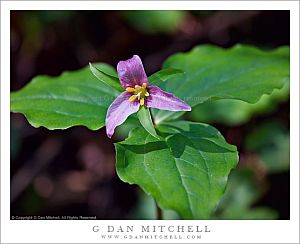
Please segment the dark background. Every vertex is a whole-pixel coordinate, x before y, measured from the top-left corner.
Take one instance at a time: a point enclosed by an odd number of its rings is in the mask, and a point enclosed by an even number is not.
[[[11,91],[19,90],[38,74],[56,76],[67,70],[74,70],[82,68],[90,62],[106,62],[116,67],[118,61],[127,59],[137,53],[142,59],[148,75],[160,69],[163,61],[172,54],[181,51],[187,51],[196,45],[209,43],[224,47],[230,47],[237,43],[252,44],[264,49],[270,49],[283,45],[289,45],[289,11],[190,11],[164,14],[164,11],[157,12],[93,11],[11,11]],[[95,216],[99,219],[141,219],[154,218],[152,211],[153,201],[145,196],[136,186],[131,186],[120,181],[116,175],[115,168],[113,140],[106,138],[105,129],[90,131],[83,127],[76,127],[65,130],[50,131],[44,128],[32,128],[21,114],[11,114],[11,216],[39,215],[44,216],[48,215]],[[254,129],[267,122],[276,122],[289,134],[289,99],[279,103],[275,109],[265,115],[253,116],[245,123],[233,126],[214,122],[215,127],[219,129],[229,143],[237,145],[240,153],[240,162],[236,173],[242,180],[247,179],[254,188],[247,190],[255,195],[249,204],[246,215],[241,212],[225,214],[226,210],[219,208],[214,218],[227,219],[243,218],[250,219],[263,219],[268,218],[289,219],[289,169],[269,173],[260,162],[260,153],[254,150],[250,151],[246,149],[244,140]],[[165,212],[166,216],[177,218],[175,214]],[[238,191],[234,201],[239,201]],[[254,213],[255,207],[261,210]],[[261,213],[262,209],[268,213]]]

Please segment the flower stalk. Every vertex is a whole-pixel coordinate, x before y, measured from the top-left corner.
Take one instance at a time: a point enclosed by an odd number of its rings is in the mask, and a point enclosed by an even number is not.
[[[156,202],[155,200],[156,208],[156,212],[157,220],[163,220],[163,216],[161,208],[160,208]]]

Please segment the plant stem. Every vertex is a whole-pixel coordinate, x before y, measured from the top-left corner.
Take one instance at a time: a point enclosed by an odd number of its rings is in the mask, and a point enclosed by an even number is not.
[[[154,122],[152,111],[150,107],[149,110],[152,122],[155,128],[155,125],[156,127],[155,120]]]
[[[155,201],[156,206],[157,220],[162,220],[162,218],[163,220],[162,211],[159,207]]]

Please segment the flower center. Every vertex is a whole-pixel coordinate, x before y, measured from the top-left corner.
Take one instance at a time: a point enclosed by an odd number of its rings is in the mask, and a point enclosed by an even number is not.
[[[147,88],[147,84],[145,83],[143,83],[142,86],[137,85],[136,84],[134,88],[130,87],[127,87],[126,90],[128,92],[133,93],[133,94],[128,100],[131,102],[135,101],[137,98],[139,101],[141,106],[143,106],[144,105],[145,97],[148,97],[149,95],[146,88]]]

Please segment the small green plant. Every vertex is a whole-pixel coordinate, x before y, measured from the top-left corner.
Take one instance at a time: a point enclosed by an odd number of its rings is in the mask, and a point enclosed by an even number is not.
[[[11,111],[23,113],[31,125],[35,127],[43,126],[49,129],[66,129],[73,126],[85,126],[93,131],[106,126],[107,135],[111,137],[116,127],[124,122],[132,114],[137,112],[137,117],[132,117],[136,127],[130,131],[128,138],[115,144],[116,152],[116,168],[119,178],[125,182],[139,185],[145,192],[153,197],[160,208],[174,210],[184,219],[208,219],[212,218],[217,205],[224,193],[230,172],[238,164],[238,152],[236,147],[227,143],[219,131],[210,125],[183,120],[183,115],[198,105],[223,99],[244,101],[246,103],[255,103],[265,94],[271,94],[273,90],[289,84],[289,47],[282,47],[269,51],[263,51],[251,46],[237,45],[229,49],[224,49],[209,45],[196,46],[191,52],[172,55],[164,62],[162,70],[147,77],[145,73],[140,59],[136,56],[129,60],[119,62],[118,72],[112,67],[104,63],[93,64],[78,71],[66,72],[59,77],[39,76],[35,78],[24,88],[11,94]],[[236,111],[226,107],[227,114]]]

